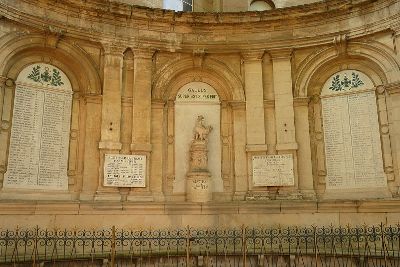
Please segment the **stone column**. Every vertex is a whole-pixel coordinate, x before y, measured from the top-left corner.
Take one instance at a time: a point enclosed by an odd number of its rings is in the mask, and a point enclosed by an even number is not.
[[[303,197],[307,199],[315,199],[315,195],[313,179],[310,137],[310,132],[308,110],[309,110],[308,106],[309,100],[308,98],[295,98],[294,101],[295,120],[296,134],[296,139],[298,143],[298,149],[297,153],[298,157],[298,165],[299,189]]]
[[[7,153],[10,134],[11,117],[12,99],[14,83],[6,78],[7,77],[0,76],[0,136],[0,189],[3,183],[4,175],[7,169]]]
[[[233,113],[233,135],[234,139],[233,143],[234,157],[234,191],[233,200],[244,200],[248,189],[247,172],[247,168],[246,159],[247,161],[245,146],[246,148],[246,116],[245,103],[241,102],[231,102]]]
[[[293,154],[294,165],[295,184],[293,188],[286,187],[281,190],[284,196],[287,194],[282,191],[291,191],[290,193],[291,197],[296,197],[298,185],[297,157],[296,153],[298,146],[296,142],[296,138],[294,118],[292,80],[291,59],[292,49],[281,49],[279,50],[275,50],[269,51],[272,59],[273,67],[273,82],[275,101],[275,108],[276,130],[277,141],[276,148],[278,154]]]
[[[150,189],[150,168],[149,168],[151,160],[150,158],[152,149],[151,140],[151,90],[152,68],[152,59],[154,52],[153,50],[145,49],[134,49],[134,80],[133,97],[132,132],[131,153],[137,155],[145,155],[147,159],[146,186],[145,188],[138,188],[134,190],[131,190],[128,200],[152,201],[153,199]]]
[[[121,149],[120,134],[121,110],[121,97],[122,75],[123,52],[125,49],[109,45],[105,46],[104,63],[104,78],[103,85],[102,108],[101,135],[101,139],[99,143],[100,155],[100,168],[99,183],[95,199],[102,200],[120,200],[120,196],[117,188],[103,186],[104,162],[104,154],[119,154]]]

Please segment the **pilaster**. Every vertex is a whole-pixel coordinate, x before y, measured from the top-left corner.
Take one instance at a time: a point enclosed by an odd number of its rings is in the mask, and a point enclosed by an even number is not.
[[[279,195],[276,197],[289,198],[298,198],[297,194],[298,184],[298,175],[297,152],[298,146],[296,139],[295,121],[293,100],[292,79],[291,57],[293,50],[289,48],[290,49],[280,49],[268,51],[271,57],[273,68],[273,83],[275,102],[275,119],[276,135],[277,141],[276,148],[277,154],[293,154],[293,164],[295,179],[295,183],[294,187],[283,187],[279,189]]]
[[[131,154],[138,155],[145,155],[147,160],[146,188],[133,188],[129,194],[128,201],[153,201],[154,199],[151,190],[152,182],[149,178],[153,176],[150,173],[151,169],[150,167],[152,163],[151,154],[153,150],[151,140],[152,113],[151,92],[152,66],[152,59],[155,51],[150,49],[135,48],[137,49],[133,49],[134,59],[134,74],[132,118],[132,138],[130,148]],[[162,177],[156,177],[161,181],[162,181]]]
[[[121,108],[122,67],[124,47],[108,44],[104,46],[104,76],[102,102],[101,137],[99,144],[100,154],[99,181],[95,199],[98,200],[120,200],[120,195],[117,188],[103,187],[104,163],[105,154],[119,154],[122,147],[120,138]]]
[[[3,76],[0,76],[0,137],[0,190],[2,187],[5,172],[7,171],[7,154],[10,135],[11,125],[12,107],[13,91],[15,87],[14,81]]]
[[[273,64],[273,78],[275,98],[275,112],[276,124],[277,144],[276,149],[277,151],[288,150],[297,150],[297,145],[295,135],[295,133],[293,99],[292,80],[291,59],[292,49],[283,49],[281,50],[275,50],[269,51]]]
[[[265,146],[265,131],[263,95],[262,58],[264,54],[264,50],[250,50],[241,52],[244,62],[245,89],[246,101],[246,124],[247,146],[247,151],[266,151]]]
[[[313,179],[311,151],[309,129],[310,131],[309,122],[309,113],[308,115],[309,108],[308,106],[309,102],[309,98],[295,98],[294,101],[295,121],[296,133],[296,139],[298,143],[298,149],[297,153],[298,157],[298,187],[304,199],[315,199],[315,195]]]
[[[233,200],[244,200],[248,189],[247,172],[247,159],[245,147],[246,145],[246,104],[243,102],[231,102],[230,105],[232,106],[233,114],[233,132],[234,140],[233,144],[234,156],[234,171],[235,175],[234,180],[234,187]]]

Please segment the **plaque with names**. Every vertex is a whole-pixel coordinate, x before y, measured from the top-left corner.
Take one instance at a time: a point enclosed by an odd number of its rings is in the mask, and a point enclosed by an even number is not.
[[[111,154],[106,154],[104,164],[104,186],[117,187],[145,187],[146,169],[146,155],[133,155]]]
[[[28,84],[18,83],[15,90],[13,114],[9,153],[8,165],[3,184],[4,188],[23,189],[35,189],[68,190],[68,179],[67,174],[69,139],[72,97],[72,90],[69,88],[50,88],[36,87]]]
[[[326,188],[331,189],[365,188],[372,187],[382,187],[386,186],[386,180],[383,167],[380,137],[375,92],[373,91],[368,91],[323,98],[322,101],[322,111],[324,126],[326,165],[327,169]]]
[[[293,158],[292,154],[283,154],[281,155],[261,155],[252,157],[253,173],[253,186],[294,186]]]

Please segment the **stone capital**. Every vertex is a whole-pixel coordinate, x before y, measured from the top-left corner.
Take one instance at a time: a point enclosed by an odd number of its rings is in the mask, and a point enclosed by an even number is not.
[[[246,51],[242,51],[241,54],[245,62],[248,61],[258,61],[262,60],[263,56],[265,52],[264,50],[244,50]]]
[[[133,48],[132,50],[134,55],[134,59],[152,59],[153,56],[155,52],[155,50],[150,48]]]
[[[165,102],[161,100],[153,100],[151,104],[152,106],[152,108],[157,109],[163,109],[165,105]]]
[[[229,103],[232,107],[233,110],[245,110],[246,108],[246,102],[236,101],[230,101]]]
[[[306,97],[298,97],[300,98],[295,98],[293,99],[293,103],[295,107],[302,106],[308,106],[309,102],[310,102],[310,98]]]
[[[7,79],[8,78],[4,76],[0,76],[0,87],[4,86]]]
[[[104,53],[107,56],[117,56],[122,58],[124,55],[124,51],[125,51],[127,47],[121,44],[113,43],[105,43],[104,45],[103,43]]]
[[[293,52],[293,49],[291,48],[284,48],[280,49],[273,49],[268,51],[268,52],[270,55],[272,60],[290,60]]]
[[[386,89],[384,85],[379,85],[375,87],[375,90],[377,94],[384,94],[386,90]]]

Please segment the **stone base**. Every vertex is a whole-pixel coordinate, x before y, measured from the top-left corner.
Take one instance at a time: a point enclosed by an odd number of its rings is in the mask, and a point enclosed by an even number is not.
[[[210,179],[211,175],[208,171],[203,171],[201,172],[191,172],[187,174],[187,184],[186,188],[187,194],[187,201],[196,202],[207,202],[212,200],[212,192],[211,183]]]
[[[374,199],[392,199],[392,195],[386,186],[381,188],[369,189],[351,189],[331,190],[327,189],[323,195],[322,194],[321,199],[326,200],[333,200],[337,199],[346,200],[351,200]]]
[[[35,192],[23,190],[2,189],[0,193],[0,199],[3,200],[49,200],[53,201],[57,200],[66,201],[77,200],[78,197],[77,194],[72,193],[67,191],[51,191],[53,192],[38,190]]]

